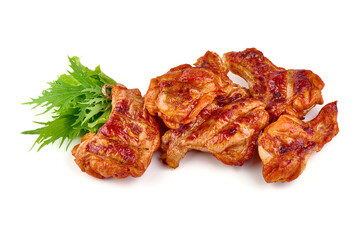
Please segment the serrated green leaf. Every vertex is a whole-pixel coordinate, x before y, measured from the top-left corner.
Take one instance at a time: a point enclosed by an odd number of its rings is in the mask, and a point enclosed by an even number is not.
[[[22,132],[22,134],[37,134],[39,135],[34,144],[40,145],[38,150],[47,145],[61,139],[60,147],[66,139],[69,141],[68,146],[74,138],[81,136],[88,132],[95,132],[108,120],[111,110],[111,100],[107,99],[102,93],[102,86],[105,84],[116,84],[116,82],[102,72],[99,65],[93,71],[82,65],[79,58],[75,57],[68,57],[72,71],[68,71],[68,74],[61,74],[56,81],[48,83],[50,87],[42,92],[42,95],[37,98],[31,98],[31,101],[24,103],[34,105],[33,108],[42,107],[46,109],[41,114],[48,112],[52,112],[54,120],[46,122],[36,122],[44,126],[36,129]]]
[[[106,107],[106,104],[95,104],[97,105],[93,105],[93,106],[88,108],[89,111],[87,113],[81,124],[82,125],[89,121],[90,119],[100,112],[103,112]]]

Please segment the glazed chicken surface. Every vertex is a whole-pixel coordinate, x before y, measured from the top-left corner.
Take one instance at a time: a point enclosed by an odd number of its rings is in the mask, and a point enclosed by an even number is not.
[[[232,87],[232,82],[227,76],[228,71],[221,58],[216,53],[208,51],[205,55],[197,60],[194,67],[188,64],[184,64],[171,69],[164,75],[151,79],[148,91],[145,95],[145,105],[150,114],[154,116],[158,115],[169,128],[175,129],[179,128],[180,124],[187,124],[194,120],[201,110],[214,100],[218,95],[222,95],[228,92]]]
[[[322,104],[323,100],[321,91],[325,85],[319,76],[309,70],[288,70],[276,66],[258,50],[254,48],[249,48],[241,52],[229,52],[224,54],[223,58],[231,72],[242,77],[248,83],[251,96],[266,103],[266,109],[269,113],[271,122],[275,121],[281,114],[289,114],[301,119],[317,104]]]
[[[177,129],[170,129],[162,136],[161,152],[161,159],[169,166],[175,168],[179,166],[179,162],[189,150],[193,149],[211,153],[219,160],[228,165],[241,165],[254,154],[255,148],[257,138],[261,130],[268,124],[269,116],[265,109],[265,104],[253,98],[248,98],[248,90],[235,85],[230,92],[226,95],[216,97],[214,101],[203,109],[195,119],[194,121],[188,124],[182,125]]]
[[[109,119],[99,130],[97,134],[91,133],[84,135],[80,144],[74,147],[72,151],[75,161],[81,170],[97,178],[107,178],[112,176],[118,178],[124,178],[129,176],[138,177],[144,173],[151,161],[153,153],[157,150],[160,145],[160,133],[158,125],[154,118],[147,112],[144,106],[144,101],[138,89],[128,89],[119,84],[113,86],[111,91],[112,101],[112,111]]]
[[[337,135],[339,130],[337,122],[337,103],[333,102],[324,106],[320,111],[317,117],[308,122],[304,122],[293,116],[285,114],[280,116],[278,120],[268,125],[258,139],[258,147],[259,155],[262,161],[263,167],[263,175],[266,182],[288,182],[297,178],[303,171],[312,152],[313,151],[320,151],[324,145]]]

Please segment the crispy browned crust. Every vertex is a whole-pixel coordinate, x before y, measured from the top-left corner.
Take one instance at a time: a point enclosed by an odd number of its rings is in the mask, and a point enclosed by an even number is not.
[[[316,118],[308,122],[304,122],[293,116],[285,114],[280,116],[277,121],[272,123],[264,129],[258,140],[258,145],[259,155],[262,161],[263,167],[263,175],[266,182],[278,182],[291,181],[297,178],[303,171],[310,156],[312,151],[320,151],[324,145],[337,135],[339,130],[337,122],[337,102],[332,102],[323,107]]]
[[[179,166],[179,162],[189,150],[194,149],[211,153],[219,160],[224,163],[230,165],[241,165],[254,154],[255,147],[257,138],[260,132],[268,123],[269,116],[265,109],[265,105],[260,101],[248,97],[247,89],[238,87],[234,87],[230,93],[225,96],[219,96],[210,104],[203,109],[193,122],[181,126],[177,129],[171,129],[165,133],[162,138],[161,151],[162,149],[161,159],[169,166],[175,168]]]
[[[269,113],[271,122],[275,121],[281,114],[289,114],[301,119],[317,104],[322,104],[323,100],[321,91],[325,85],[319,76],[309,70],[286,70],[283,68],[275,66],[271,61],[264,56],[262,52],[254,48],[249,48],[241,52],[229,52],[224,54],[223,58],[231,72],[238,75],[248,82],[251,96],[266,103],[266,109]]]
[[[138,89],[127,89],[121,85],[115,85],[112,89],[112,111],[109,119],[99,130],[97,134],[93,133],[89,133],[84,136],[80,144],[74,147],[72,151],[75,161],[81,170],[97,178],[107,178],[112,176],[118,178],[124,178],[129,176],[138,177],[144,173],[151,161],[153,153],[157,150],[160,145],[160,133],[158,125],[154,118],[149,114],[144,107],[144,101]]]
[[[184,64],[171,69],[165,74],[156,78],[151,79],[147,93],[145,95],[145,106],[151,115],[158,115],[169,128],[176,129],[182,124],[187,124],[194,120],[201,110],[214,100],[216,96],[224,94],[230,90],[232,86],[232,82],[227,76],[228,71],[221,58],[216,53],[208,51],[203,57],[199,58],[194,67],[188,64]]]

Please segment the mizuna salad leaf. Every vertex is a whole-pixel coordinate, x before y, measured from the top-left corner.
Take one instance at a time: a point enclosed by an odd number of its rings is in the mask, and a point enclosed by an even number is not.
[[[44,146],[61,139],[60,148],[66,139],[68,141],[67,148],[76,137],[80,137],[89,132],[95,132],[108,120],[111,110],[111,100],[105,97],[102,92],[102,87],[106,84],[114,85],[116,82],[102,72],[99,65],[93,70],[81,65],[79,57],[69,57],[71,71],[65,74],[60,75],[57,80],[47,83],[51,86],[42,92],[42,95],[36,98],[30,98],[32,100],[23,104],[35,105],[33,108],[40,107],[46,108],[41,114],[51,112],[52,116],[52,120],[47,122],[34,122],[43,125],[36,129],[22,132],[22,134],[35,134],[39,135],[33,146],[39,144],[38,152]]]

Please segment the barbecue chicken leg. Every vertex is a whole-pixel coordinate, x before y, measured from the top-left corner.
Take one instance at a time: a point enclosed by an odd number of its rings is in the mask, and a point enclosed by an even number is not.
[[[180,124],[187,124],[194,120],[201,110],[214,100],[216,96],[227,93],[232,88],[232,82],[227,76],[228,71],[221,58],[216,53],[208,51],[203,57],[199,58],[194,67],[188,64],[184,64],[169,70],[166,74],[152,79],[150,83],[149,88],[145,96],[145,105],[150,114],[154,116],[158,115],[169,128],[175,129],[179,128]]]
[[[97,178],[107,178],[112,176],[118,178],[124,178],[128,176],[139,177],[144,173],[150,163],[153,154],[158,148],[160,144],[160,133],[158,125],[154,118],[148,114],[144,106],[144,101],[138,89],[128,89],[119,84],[112,87],[112,111],[109,119],[99,130],[97,134],[91,133],[84,135],[80,144],[74,147],[72,151],[75,161],[81,170]]]
[[[262,161],[263,167],[263,175],[266,182],[288,182],[297,178],[303,171],[310,156],[313,151],[320,151],[324,145],[337,135],[339,130],[337,122],[337,102],[332,102],[323,107],[316,118],[308,122],[304,122],[293,116],[285,114],[280,116],[278,120],[272,123],[264,129],[258,140],[258,147],[259,155]]]
[[[223,55],[224,62],[228,65],[231,72],[243,78],[248,83],[251,96],[266,103],[266,109],[270,115],[270,122],[274,121],[282,114],[289,114],[301,119],[317,104],[322,104],[323,100],[321,91],[325,85],[319,76],[309,70],[288,70],[276,66],[258,50],[254,48],[250,48],[240,52],[229,52]]]
[[[211,153],[219,160],[228,165],[241,165],[254,154],[255,147],[257,138],[260,132],[268,123],[269,117],[264,105],[262,102],[252,98],[248,98],[248,90],[240,87],[236,86],[226,95],[216,97],[214,101],[203,109],[195,119],[194,121],[188,124],[182,125],[177,129],[170,129],[163,135],[161,147],[162,152],[161,159],[171,167],[175,168],[179,166],[179,162],[189,150],[193,149]]]

